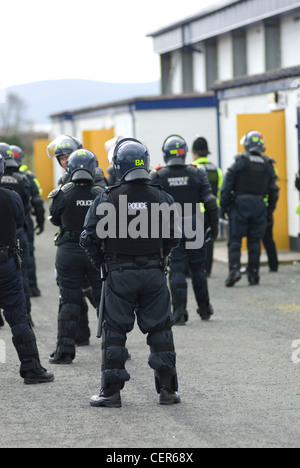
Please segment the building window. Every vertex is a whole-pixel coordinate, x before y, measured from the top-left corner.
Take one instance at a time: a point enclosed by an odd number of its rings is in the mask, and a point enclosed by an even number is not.
[[[281,56],[280,33],[280,24],[279,20],[269,20],[265,22],[265,61],[266,71],[276,69],[281,67]]]
[[[205,47],[206,53],[205,52],[206,66],[206,86],[208,90],[218,78],[218,66],[217,45],[217,41],[215,40],[210,40],[205,43]]]
[[[247,73],[247,66],[246,43],[246,35],[244,30],[240,30],[236,31],[233,31],[232,37],[233,41],[233,73],[235,77],[245,76]]]

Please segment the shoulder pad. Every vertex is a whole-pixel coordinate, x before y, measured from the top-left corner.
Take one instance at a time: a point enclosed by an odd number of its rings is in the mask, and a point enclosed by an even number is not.
[[[187,165],[186,167],[188,171],[194,174],[195,174],[199,171],[200,172],[205,172],[205,171],[202,167],[198,167],[194,165],[190,164],[192,165]]]
[[[269,162],[273,164],[277,164],[276,160],[271,157],[270,157],[266,155],[264,156],[267,158]]]
[[[47,198],[50,199],[55,198],[61,189],[61,186],[58,187],[51,191]]]
[[[61,187],[61,190],[65,193],[67,193],[71,191],[75,186],[76,185],[72,182],[70,182],[66,184]]]
[[[104,191],[104,187],[102,187],[99,185],[93,185],[91,191],[92,194],[97,196],[98,195],[102,193]]]
[[[235,156],[235,160],[238,160],[244,157],[246,157],[248,156],[244,153],[240,153]]]
[[[169,168],[165,166],[162,166],[158,167],[155,171],[155,173],[153,170],[153,174],[155,174],[159,177],[164,177],[165,174],[168,173]]]

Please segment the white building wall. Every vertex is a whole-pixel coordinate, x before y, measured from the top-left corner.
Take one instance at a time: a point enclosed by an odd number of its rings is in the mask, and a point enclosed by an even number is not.
[[[288,67],[298,66],[300,63],[300,50],[299,46],[300,42],[300,20],[299,15],[291,16],[281,19],[281,46],[282,66],[283,68]]]
[[[232,41],[232,37],[230,35],[222,37],[218,41],[218,67],[219,73],[218,80],[222,81],[224,80],[228,80],[233,78],[233,62]]]
[[[194,139],[198,136],[204,136],[207,140],[212,154],[210,159],[218,165],[217,140],[217,128],[216,111],[212,108],[198,109],[174,109],[138,111],[136,114],[138,123],[137,128],[137,138],[142,140],[149,150],[151,158],[151,166],[154,167],[164,163],[162,149],[163,142],[170,134],[178,134],[186,140],[189,150],[187,158],[187,163],[192,163],[193,160],[191,150]]]
[[[264,31],[264,27],[262,24],[252,28],[248,29],[246,33],[246,42],[247,64],[247,74],[250,75],[260,74],[265,72],[265,44]]]
[[[181,94],[182,92],[182,60],[181,53],[180,51],[176,51],[172,53],[172,64],[171,68],[172,68],[171,74],[172,84],[171,88],[173,94]]]
[[[197,48],[199,47],[200,50],[202,50],[202,53],[196,52],[193,53],[193,75],[194,91],[197,92],[201,93],[206,92],[206,75],[205,52],[205,44],[201,42]]]

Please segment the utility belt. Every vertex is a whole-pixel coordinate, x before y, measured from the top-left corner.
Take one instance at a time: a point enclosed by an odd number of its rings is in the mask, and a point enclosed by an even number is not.
[[[112,255],[114,256],[107,255],[105,262],[106,273],[117,270],[121,271],[127,269],[142,269],[159,268],[164,269],[164,258],[158,253],[153,254],[148,254],[136,256],[122,255]]]
[[[8,246],[1,246],[0,249],[0,263],[4,263],[5,262],[10,258],[15,258],[17,254],[17,249],[14,249]]]
[[[253,198],[262,200],[264,199],[264,195],[256,194],[251,194],[241,193],[237,192],[235,195],[235,198],[242,199],[253,199]]]
[[[54,242],[55,246],[58,246],[64,243],[69,242],[74,242],[79,243],[81,232],[77,231],[61,231],[55,235]]]

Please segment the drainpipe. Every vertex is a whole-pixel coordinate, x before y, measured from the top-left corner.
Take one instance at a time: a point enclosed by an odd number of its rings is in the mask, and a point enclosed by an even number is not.
[[[135,110],[135,106],[134,102],[130,102],[132,103],[129,103],[129,112],[132,118],[132,124],[133,138],[137,138],[136,135],[136,123]]]
[[[221,140],[221,134],[220,109],[220,102],[218,97],[218,93],[215,89],[216,106],[217,116],[217,130],[218,150],[218,167],[222,169],[222,159]]]

